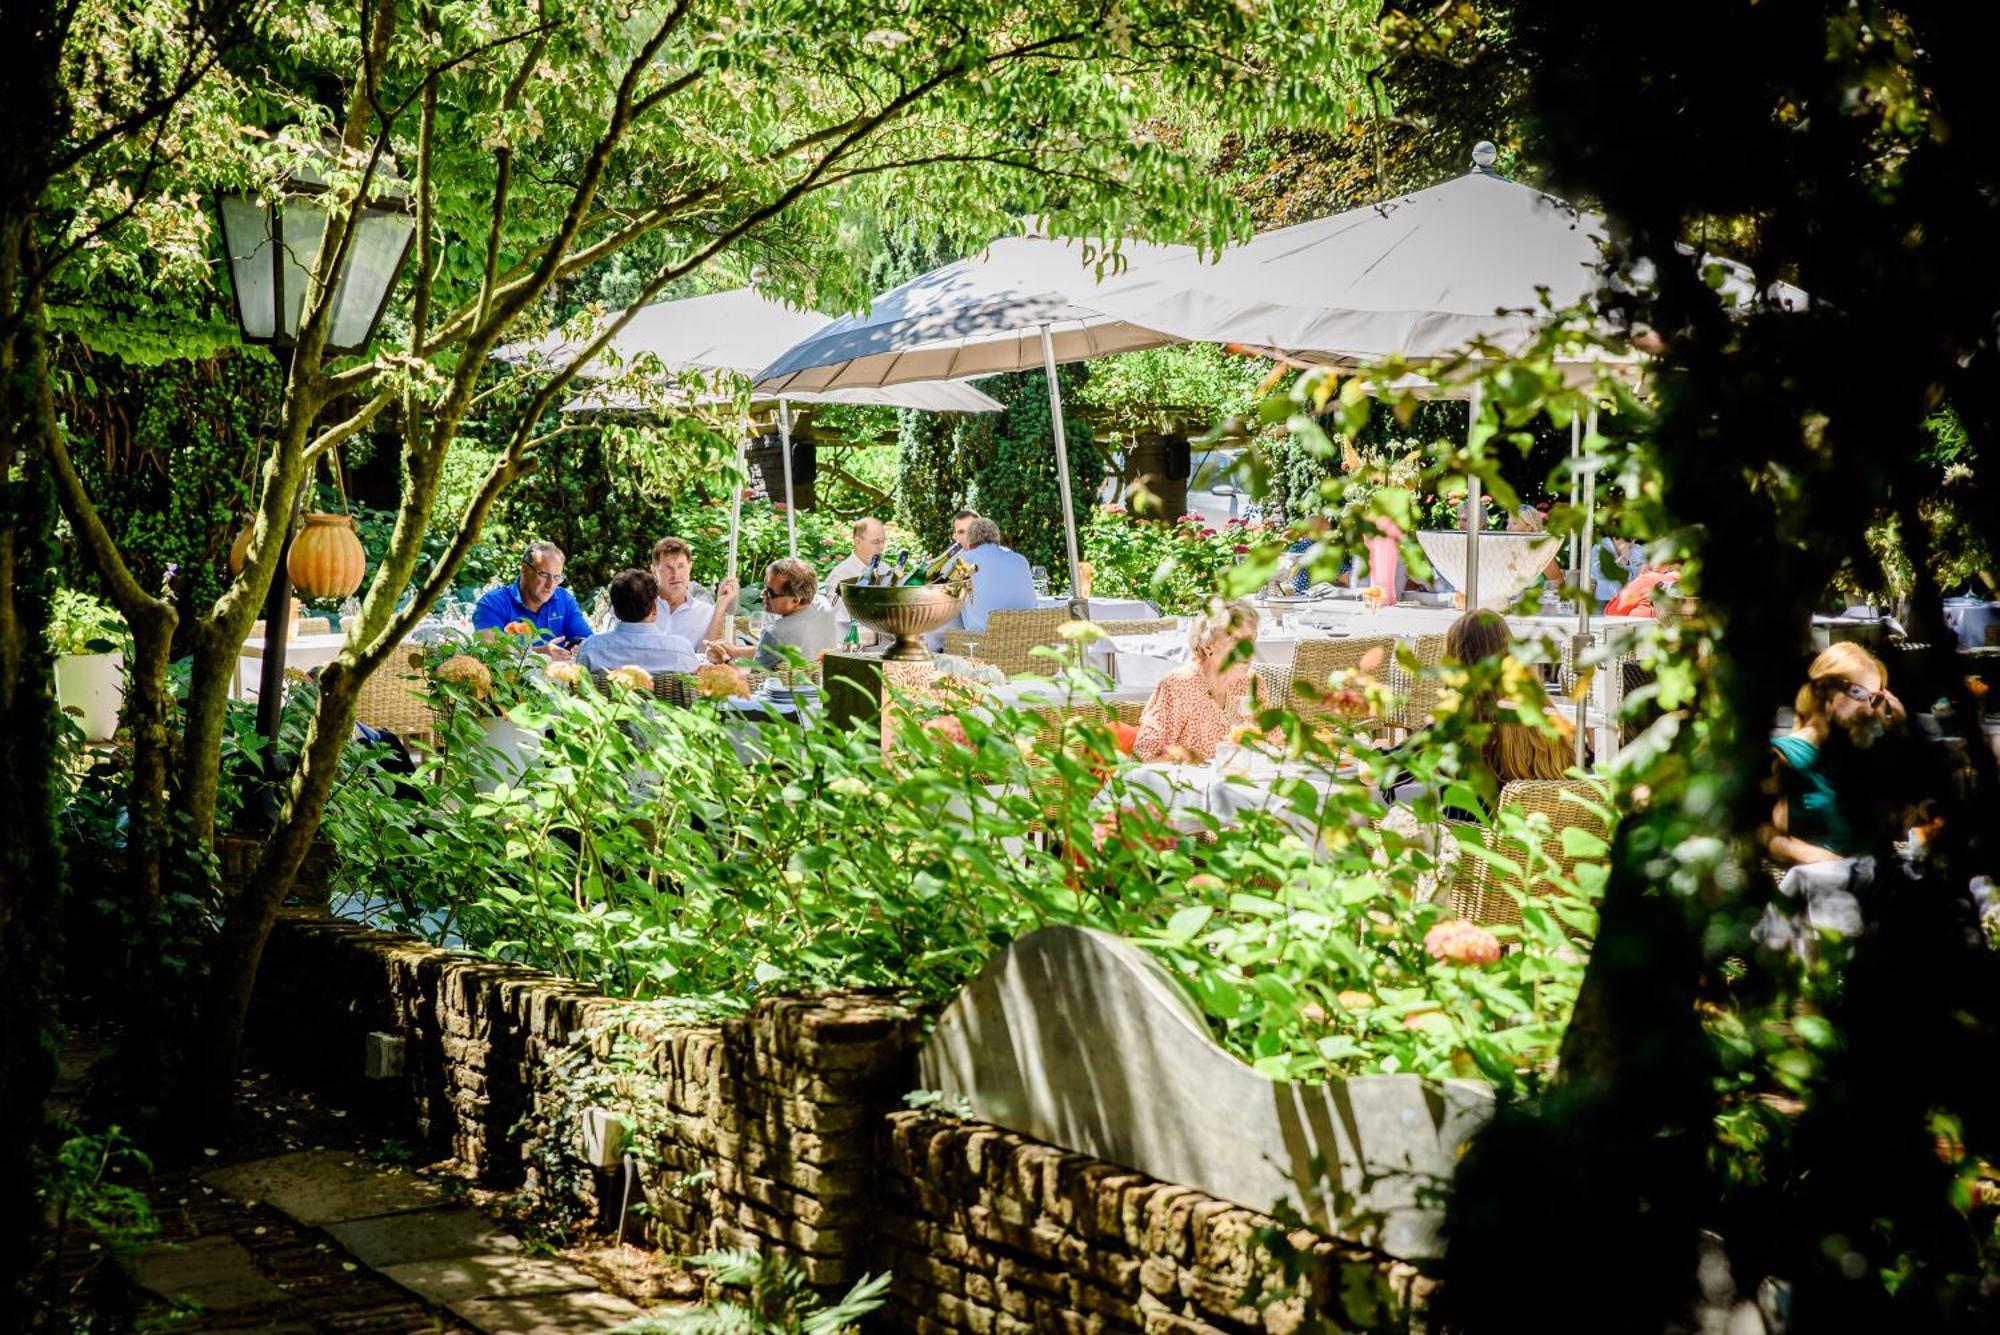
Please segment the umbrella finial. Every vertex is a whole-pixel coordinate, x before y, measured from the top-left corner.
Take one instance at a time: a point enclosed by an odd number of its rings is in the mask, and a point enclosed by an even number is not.
[[[1481,140],[1474,145],[1471,156],[1475,170],[1491,173],[1498,156],[1497,146],[1491,141]]]

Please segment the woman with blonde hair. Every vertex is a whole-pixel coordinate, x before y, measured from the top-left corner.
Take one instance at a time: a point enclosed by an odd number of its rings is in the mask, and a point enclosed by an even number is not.
[[[1834,861],[1867,853],[1871,840],[1856,806],[1856,793],[1868,784],[1861,768],[1862,755],[1892,726],[1905,721],[1904,705],[1887,690],[1888,673],[1882,662],[1858,643],[1834,643],[1814,658],[1795,701],[1796,726],[1790,734],[1773,741],[1774,763],[1771,787],[1777,796],[1771,822],[1759,832],[1767,854],[1777,862],[1796,865]]]
[[[1132,752],[1139,761],[1182,758],[1204,763],[1212,759],[1219,745],[1248,720],[1251,652],[1258,626],[1258,613],[1247,602],[1215,602],[1191,623],[1188,662],[1158,680],[1142,715]]]

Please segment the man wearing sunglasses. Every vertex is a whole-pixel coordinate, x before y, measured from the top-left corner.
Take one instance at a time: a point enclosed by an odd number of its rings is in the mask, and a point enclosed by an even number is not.
[[[475,631],[502,631],[508,626],[525,621],[534,627],[539,649],[558,661],[570,660],[573,648],[591,635],[591,627],[572,594],[563,586],[565,558],[561,549],[549,542],[535,542],[525,549],[517,581],[490,590],[477,602],[471,622]]]
[[[772,562],[765,572],[763,607],[771,618],[755,648],[711,639],[702,646],[712,662],[753,657],[758,667],[774,670],[784,665],[788,648],[810,663],[838,644],[839,630],[832,614],[812,604],[818,583],[812,567],[800,559],[786,558]]]
[[[1795,702],[1796,726],[1790,734],[1774,740],[1775,765],[1773,779],[1777,799],[1771,822],[1763,831],[1766,850],[1775,861],[1790,865],[1830,862],[1871,853],[1877,842],[1877,815],[1870,800],[1879,768],[1866,754],[1891,728],[1905,721],[1904,705],[1886,689],[1888,672],[1880,660],[1856,643],[1841,641],[1815,657]]]

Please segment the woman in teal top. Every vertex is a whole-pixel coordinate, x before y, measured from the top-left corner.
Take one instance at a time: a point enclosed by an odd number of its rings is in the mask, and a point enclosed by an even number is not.
[[[1816,657],[1795,703],[1798,724],[1791,734],[1773,741],[1775,805],[1771,822],[1761,833],[1768,856],[1784,864],[1824,862],[1868,853],[1871,841],[1863,821],[1857,818],[1855,768],[1829,759],[1829,740],[1836,756],[1867,750],[1889,725],[1902,723],[1905,709],[1886,689],[1886,668],[1858,643],[1836,643]]]

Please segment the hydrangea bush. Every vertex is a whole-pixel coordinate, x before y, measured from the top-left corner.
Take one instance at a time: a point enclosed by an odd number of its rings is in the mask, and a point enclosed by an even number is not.
[[[1258,718],[1287,758],[1343,777],[1329,784],[1286,783],[1277,811],[1254,811],[1234,822],[1162,808],[1123,754],[1121,735],[1085,711],[1064,723],[935,690],[897,703],[889,747],[863,729],[749,723],[708,701],[670,708],[638,692],[584,683],[524,693],[510,717],[548,736],[526,769],[498,788],[468,710],[447,718],[447,747],[406,787],[356,760],[328,812],[343,887],[373,904],[379,919],[637,998],[674,998],[722,1014],[741,1010],[763,992],[841,986],[897,988],[940,1004],[1012,938],[1049,922],[1097,926],[1139,942],[1180,979],[1226,1046],[1274,1077],[1379,1072],[1483,1076],[1506,1088],[1539,1079],[1551,1062],[1583,969],[1573,933],[1591,930],[1602,869],[1533,869],[1570,897],[1557,909],[1528,904],[1518,927],[1474,927],[1421,896],[1436,840],[1474,836],[1441,823],[1435,802],[1414,809],[1431,842],[1378,827],[1368,783],[1394,764],[1429,774],[1453,807],[1479,802],[1454,776],[1476,738],[1442,724],[1424,754],[1387,760],[1364,745],[1353,718],[1306,722],[1277,710]],[[1061,685],[1087,705],[1101,683],[1074,672]]]

